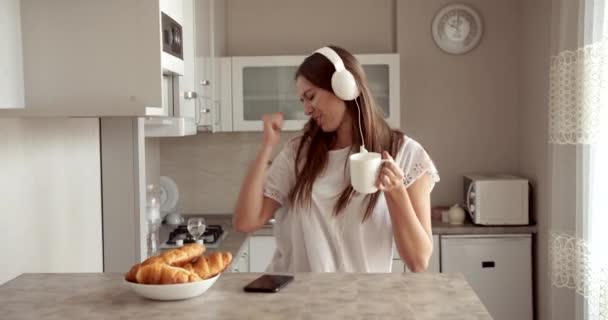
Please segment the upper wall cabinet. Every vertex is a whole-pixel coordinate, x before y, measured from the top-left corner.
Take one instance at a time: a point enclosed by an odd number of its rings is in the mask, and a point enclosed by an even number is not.
[[[264,113],[282,112],[285,117],[284,130],[301,130],[308,119],[304,113],[304,109],[296,94],[294,77],[297,67],[304,60],[305,56],[262,56],[258,57],[233,57],[231,68],[232,86],[231,90],[233,127],[233,131],[262,131],[263,126],[261,118]],[[390,126],[394,128],[400,128],[399,85],[399,54],[364,54],[355,56],[362,65],[366,73],[372,93]]]
[[[170,102],[178,98],[168,93],[173,82],[167,75],[180,75],[184,68],[182,59],[163,51],[165,39],[172,40],[170,46],[194,41],[174,31],[164,36],[160,26],[164,20],[161,11],[165,11],[169,19],[179,22],[183,17],[182,0],[138,1],[108,0],[102,1],[62,0],[55,1],[21,0],[21,25],[23,49],[23,61],[25,96],[25,109],[17,113],[1,110],[0,115],[69,116],[122,116],[171,115]]]
[[[230,101],[226,101],[226,105],[222,106],[221,101],[222,90],[230,92],[230,83],[227,88],[222,82],[221,71],[222,65],[227,66],[223,62],[225,54],[224,24],[225,10],[225,0],[196,0],[195,4],[196,20],[196,58],[195,62],[196,78],[195,84],[198,95],[198,106],[196,112],[199,120],[198,124],[200,131],[220,132],[225,131],[232,131],[232,119],[230,105]]]
[[[24,108],[24,102],[23,74],[22,53],[21,28],[20,0],[4,0],[0,2],[0,40],[3,44],[0,50],[0,109],[19,108]]]

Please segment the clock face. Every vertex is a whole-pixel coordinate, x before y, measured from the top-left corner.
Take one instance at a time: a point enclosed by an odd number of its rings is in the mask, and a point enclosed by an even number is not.
[[[461,4],[447,5],[437,13],[433,21],[432,28],[433,37],[436,44],[443,50],[449,53],[456,54],[461,54],[469,51],[475,47],[481,38],[482,30],[481,20],[478,14],[470,7]]]

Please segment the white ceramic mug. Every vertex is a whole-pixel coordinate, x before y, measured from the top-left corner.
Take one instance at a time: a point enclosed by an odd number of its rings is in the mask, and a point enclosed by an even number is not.
[[[383,160],[381,153],[371,152],[366,153],[357,153],[349,156],[351,184],[356,191],[360,193],[367,194],[376,192],[378,189],[376,185],[382,164],[382,163],[389,160]]]

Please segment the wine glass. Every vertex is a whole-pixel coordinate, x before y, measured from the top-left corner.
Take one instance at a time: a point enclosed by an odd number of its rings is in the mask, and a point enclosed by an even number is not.
[[[187,222],[187,227],[188,231],[193,237],[197,243],[199,239],[203,234],[206,229],[206,222],[204,218],[189,218]]]

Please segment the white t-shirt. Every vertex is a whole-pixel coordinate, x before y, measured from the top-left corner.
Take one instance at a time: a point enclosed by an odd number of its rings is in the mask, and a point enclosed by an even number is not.
[[[334,213],[334,207],[338,198],[350,181],[347,160],[352,151],[351,147],[329,151],[327,167],[316,179],[313,184],[310,207],[291,206],[287,196],[295,184],[295,159],[298,145],[301,137],[290,140],[274,160],[268,171],[264,184],[264,195],[278,202],[282,206],[275,214],[274,234],[277,247],[267,272],[333,272],[337,271],[356,272],[391,272],[394,242],[391,221],[384,196],[382,192],[370,217],[362,224],[362,219],[367,207],[364,195],[355,193],[347,207],[337,217]],[[435,182],[439,181],[439,175],[431,159],[418,142],[406,136],[395,160],[404,172],[407,187],[424,174],[429,174]]]

